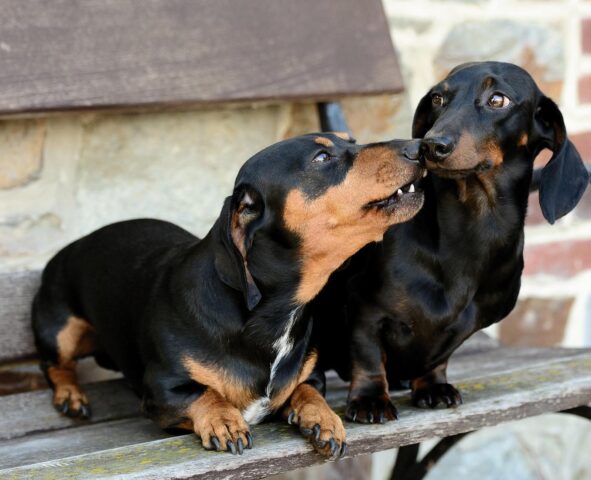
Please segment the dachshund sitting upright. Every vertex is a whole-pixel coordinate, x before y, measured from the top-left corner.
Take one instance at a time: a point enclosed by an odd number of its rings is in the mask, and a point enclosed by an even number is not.
[[[552,158],[535,179],[540,188],[540,204],[545,218],[551,223],[573,209],[581,197],[588,183],[588,174],[577,151],[567,137],[563,118],[556,104],[542,93],[528,73],[515,65],[495,62],[462,64],[430,90],[420,102],[413,121],[413,137],[423,137],[422,160],[430,173],[421,183],[425,196],[424,208],[411,221],[389,228],[382,243],[369,246],[353,258],[349,267],[335,273],[312,307],[324,368],[334,368],[351,383],[346,415],[351,420],[364,423],[382,422],[396,418],[396,410],[389,398],[389,386],[410,381],[412,401],[418,407],[454,406],[461,402],[460,393],[447,382],[446,367],[450,355],[473,333],[503,319],[513,308],[517,300],[523,266],[524,227],[534,159],[544,147],[553,150]]]
[[[275,412],[296,423],[320,453],[332,456],[345,452],[345,432],[340,419],[329,407],[310,376],[318,356],[310,344],[311,322],[304,308],[323,287],[331,273],[365,244],[381,239],[388,226],[411,218],[422,206],[423,194],[408,192],[408,185],[424,174],[417,161],[420,141],[396,141],[360,146],[338,134],[312,134],[280,142],[256,154],[240,169],[232,196],[227,198],[218,219],[203,241],[171,223],[146,219],[111,224],[67,246],[47,264],[33,306],[33,324],[36,343],[46,377],[54,390],[53,404],[65,415],[89,417],[89,402],[76,380],[76,359],[91,355],[103,366],[121,371],[142,400],[143,411],[163,428],[194,430],[206,448],[240,453],[253,445],[249,427]]]

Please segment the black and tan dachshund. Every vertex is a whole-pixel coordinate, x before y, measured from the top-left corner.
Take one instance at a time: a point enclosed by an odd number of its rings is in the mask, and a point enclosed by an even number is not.
[[[346,415],[348,419],[366,424],[396,419],[396,410],[389,398],[389,386],[410,382],[413,404],[420,407],[453,406],[461,402],[460,393],[447,382],[446,367],[450,355],[473,333],[503,319],[513,309],[518,295],[523,264],[524,226],[534,159],[542,149],[549,148],[554,155],[535,180],[539,184],[541,209],[550,224],[574,208],[588,184],[588,174],[574,146],[568,139],[562,115],[555,103],[541,92],[529,74],[517,66],[505,63],[486,62],[461,65],[428,92],[420,102],[413,121],[413,138],[423,138],[422,159],[430,174],[420,183],[425,195],[425,206],[411,221],[389,228],[382,243],[368,246],[352,259],[349,267],[335,273],[312,307],[321,354],[319,366],[334,368],[351,383]]]
[[[396,141],[358,146],[347,136],[336,134],[310,134],[274,144],[249,159],[239,172],[232,196],[226,199],[219,218],[203,240],[172,224],[151,219],[133,220],[109,225],[65,247],[47,264],[33,306],[33,327],[43,370],[54,391],[53,403],[61,413],[77,418],[91,415],[87,398],[76,380],[76,359],[93,355],[100,365],[121,371],[142,400],[143,411],[163,428],[195,431],[206,448],[240,453],[253,445],[249,426],[276,412],[299,426],[320,453],[331,456],[345,452],[345,432],[340,418],[330,409],[310,376],[317,356],[310,343],[311,321],[304,308],[325,284],[331,273],[364,245],[380,239],[389,226],[412,217],[421,208],[424,195],[407,191],[424,172],[417,162],[420,140]]]

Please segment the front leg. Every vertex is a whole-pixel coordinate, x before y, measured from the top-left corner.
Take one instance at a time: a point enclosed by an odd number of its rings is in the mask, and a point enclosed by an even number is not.
[[[397,411],[390,399],[388,384],[385,369],[385,360],[381,346],[381,342],[377,333],[379,326],[379,320],[378,315],[367,314],[357,317],[353,333],[351,345],[352,366],[351,381],[345,417],[351,421],[361,423],[383,423],[397,419]]]
[[[249,428],[240,411],[213,388],[202,385],[190,380],[184,381],[174,381],[169,378],[158,378],[152,375],[153,381],[145,385],[142,406],[144,413],[164,429],[179,429],[193,431],[201,440],[204,448],[209,450],[226,451],[236,454],[242,454],[245,448],[252,448],[252,438]]]
[[[298,425],[301,433],[309,440],[317,451],[325,456],[333,458],[344,456],[347,452],[346,433],[342,421],[330,407],[321,393],[324,383],[324,373],[315,370],[307,381],[298,385],[294,390],[283,410],[283,417],[287,419],[288,423]]]
[[[425,375],[411,381],[411,398],[413,405],[422,408],[435,408],[441,405],[444,407],[455,407],[463,403],[460,392],[452,385],[447,382],[447,360]]]

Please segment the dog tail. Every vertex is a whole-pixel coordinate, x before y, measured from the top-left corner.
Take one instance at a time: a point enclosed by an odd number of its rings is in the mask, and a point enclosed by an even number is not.
[[[529,193],[534,192],[539,190],[541,180],[542,172],[543,168],[536,168],[533,172],[532,178],[529,189]],[[591,164],[585,164],[585,168],[586,168],[590,175],[589,183],[591,183]]]

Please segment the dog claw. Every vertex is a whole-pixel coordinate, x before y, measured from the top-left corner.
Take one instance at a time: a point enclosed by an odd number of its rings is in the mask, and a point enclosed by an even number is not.
[[[293,411],[291,411],[288,416],[287,420],[288,424],[292,425],[293,424],[293,420],[295,416],[295,412]]]
[[[85,405],[83,404],[80,409],[80,415],[82,418],[89,419],[91,416],[91,410],[89,405]]]
[[[313,432],[312,429],[303,427],[299,429],[304,436],[311,436]]]
[[[244,450],[244,446],[243,442],[241,438],[240,437],[237,441],[237,451],[239,455],[242,455]]]
[[[335,438],[331,438],[329,442],[330,445],[331,457],[334,457],[338,450],[338,446],[339,447],[337,443],[334,439]]]
[[[229,440],[225,443],[227,443],[227,451],[231,452],[234,455],[238,454],[237,453],[236,445],[230,440]]]
[[[319,424],[316,424],[313,428],[314,441],[315,440],[317,443],[319,440],[321,428]]]
[[[253,441],[252,436],[250,433],[251,432],[246,432],[245,437],[246,435],[247,443],[247,448],[250,449],[251,449],[253,445]]]
[[[219,440],[216,436],[211,436],[210,439],[211,444],[214,446],[216,451],[218,451],[222,448],[221,447]]]
[[[348,454],[348,447],[347,443],[344,442],[342,445],[340,452],[339,457],[342,458]]]
[[[436,408],[441,405],[446,408],[452,408],[462,404],[463,402],[460,392],[452,385],[442,383],[440,384],[432,384],[412,392],[411,396],[412,402],[414,405],[420,408]]]

